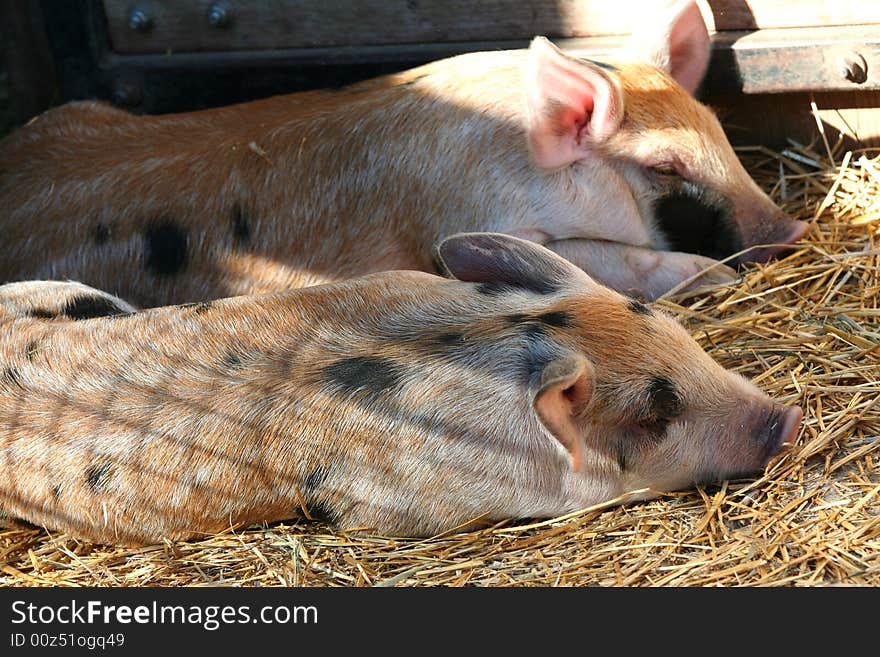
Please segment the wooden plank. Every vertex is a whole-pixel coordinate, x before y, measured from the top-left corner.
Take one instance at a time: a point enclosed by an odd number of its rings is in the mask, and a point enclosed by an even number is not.
[[[279,49],[527,39],[537,34],[558,38],[570,38],[629,34],[637,20],[644,20],[646,8],[656,7],[656,0],[434,0],[274,0],[270,2],[249,2],[226,0],[103,0],[111,42],[116,53],[144,53]],[[791,3],[780,0],[699,0],[701,10],[711,30],[735,30],[880,23],[880,2],[860,0],[800,0],[794,12]]]
[[[715,34],[713,41],[715,68],[713,78],[707,81],[707,85],[739,86],[740,90],[747,94],[775,92],[880,90],[880,25],[765,30],[750,32],[723,32]]]

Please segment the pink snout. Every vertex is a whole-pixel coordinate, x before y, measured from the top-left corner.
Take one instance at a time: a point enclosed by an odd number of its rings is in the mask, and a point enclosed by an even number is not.
[[[790,246],[798,241],[808,232],[810,225],[803,221],[791,219],[783,215],[784,218],[775,220],[763,225],[761,230],[749,240],[755,247],[744,253],[736,259],[735,264],[740,264],[748,262],[764,263],[772,258],[790,250]]]
[[[799,432],[804,411],[797,407],[788,407],[780,404],[774,403],[772,408],[765,421],[761,423],[754,437],[765,465],[774,456],[794,444]]]

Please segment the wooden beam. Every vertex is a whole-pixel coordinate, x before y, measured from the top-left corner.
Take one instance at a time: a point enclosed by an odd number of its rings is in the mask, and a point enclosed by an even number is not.
[[[272,2],[250,2],[227,0],[102,0],[113,51],[130,54],[342,47],[503,40],[527,40],[538,34],[559,39],[629,34],[637,22],[645,19],[646,8],[656,7],[656,0],[452,0],[323,0],[319,3],[296,0],[276,0]],[[698,0],[710,30],[741,30],[844,25],[880,24],[880,2],[864,0],[798,0],[794,11],[792,2],[780,0]]]

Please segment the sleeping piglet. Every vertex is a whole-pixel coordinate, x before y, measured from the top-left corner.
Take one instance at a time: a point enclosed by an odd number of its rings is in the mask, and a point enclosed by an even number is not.
[[[5,250],[0,262],[0,283],[34,279],[72,279],[112,292],[139,306],[159,306],[246,294],[269,293],[391,269],[434,270],[430,250],[439,239],[460,232],[501,232],[544,244],[613,289],[652,299],[689,280],[695,285],[733,281],[737,275],[729,265],[766,260],[803,236],[809,225],[786,216],[745,171],[714,114],[693,97],[710,59],[710,39],[698,7],[691,1],[674,3],[662,16],[648,16],[628,47],[596,62],[562,50],[540,37],[526,50],[474,52],[332,91],[308,91],[190,113],[140,117],[97,102],[76,102],[52,109],[0,142],[0,229]]]
[[[492,232],[448,236],[436,249],[437,258],[454,279],[413,271],[386,272],[279,294],[248,296],[138,311],[119,299],[76,283],[32,282],[0,286],[0,507],[10,516],[101,543],[132,544],[197,537],[228,528],[301,516],[326,518],[344,528],[369,528],[384,534],[422,536],[506,518],[555,516],[618,497],[643,498],[705,482],[756,472],[797,436],[802,412],[775,402],[748,381],[715,363],[672,317],[604,287],[557,254],[530,241]]]

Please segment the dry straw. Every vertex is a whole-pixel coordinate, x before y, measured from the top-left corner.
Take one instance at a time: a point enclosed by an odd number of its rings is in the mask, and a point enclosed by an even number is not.
[[[229,532],[206,540],[133,549],[91,545],[41,529],[0,531],[0,581],[2,585],[100,586],[299,585],[344,586],[485,585],[489,586],[532,585],[587,586],[880,585],[880,349],[880,252],[876,238],[880,224],[880,157],[867,152],[843,152],[819,140],[818,147],[794,144],[779,153],[757,146],[740,152],[754,176],[791,215],[813,222],[812,232],[789,257],[749,269],[736,284],[671,298],[658,302],[680,318],[693,335],[721,364],[752,379],[776,399],[803,407],[806,417],[796,445],[758,477],[665,496],[652,502],[619,506],[603,505],[553,521],[508,523],[478,532],[450,534],[426,540],[404,540],[351,534],[315,522],[303,521]]]

